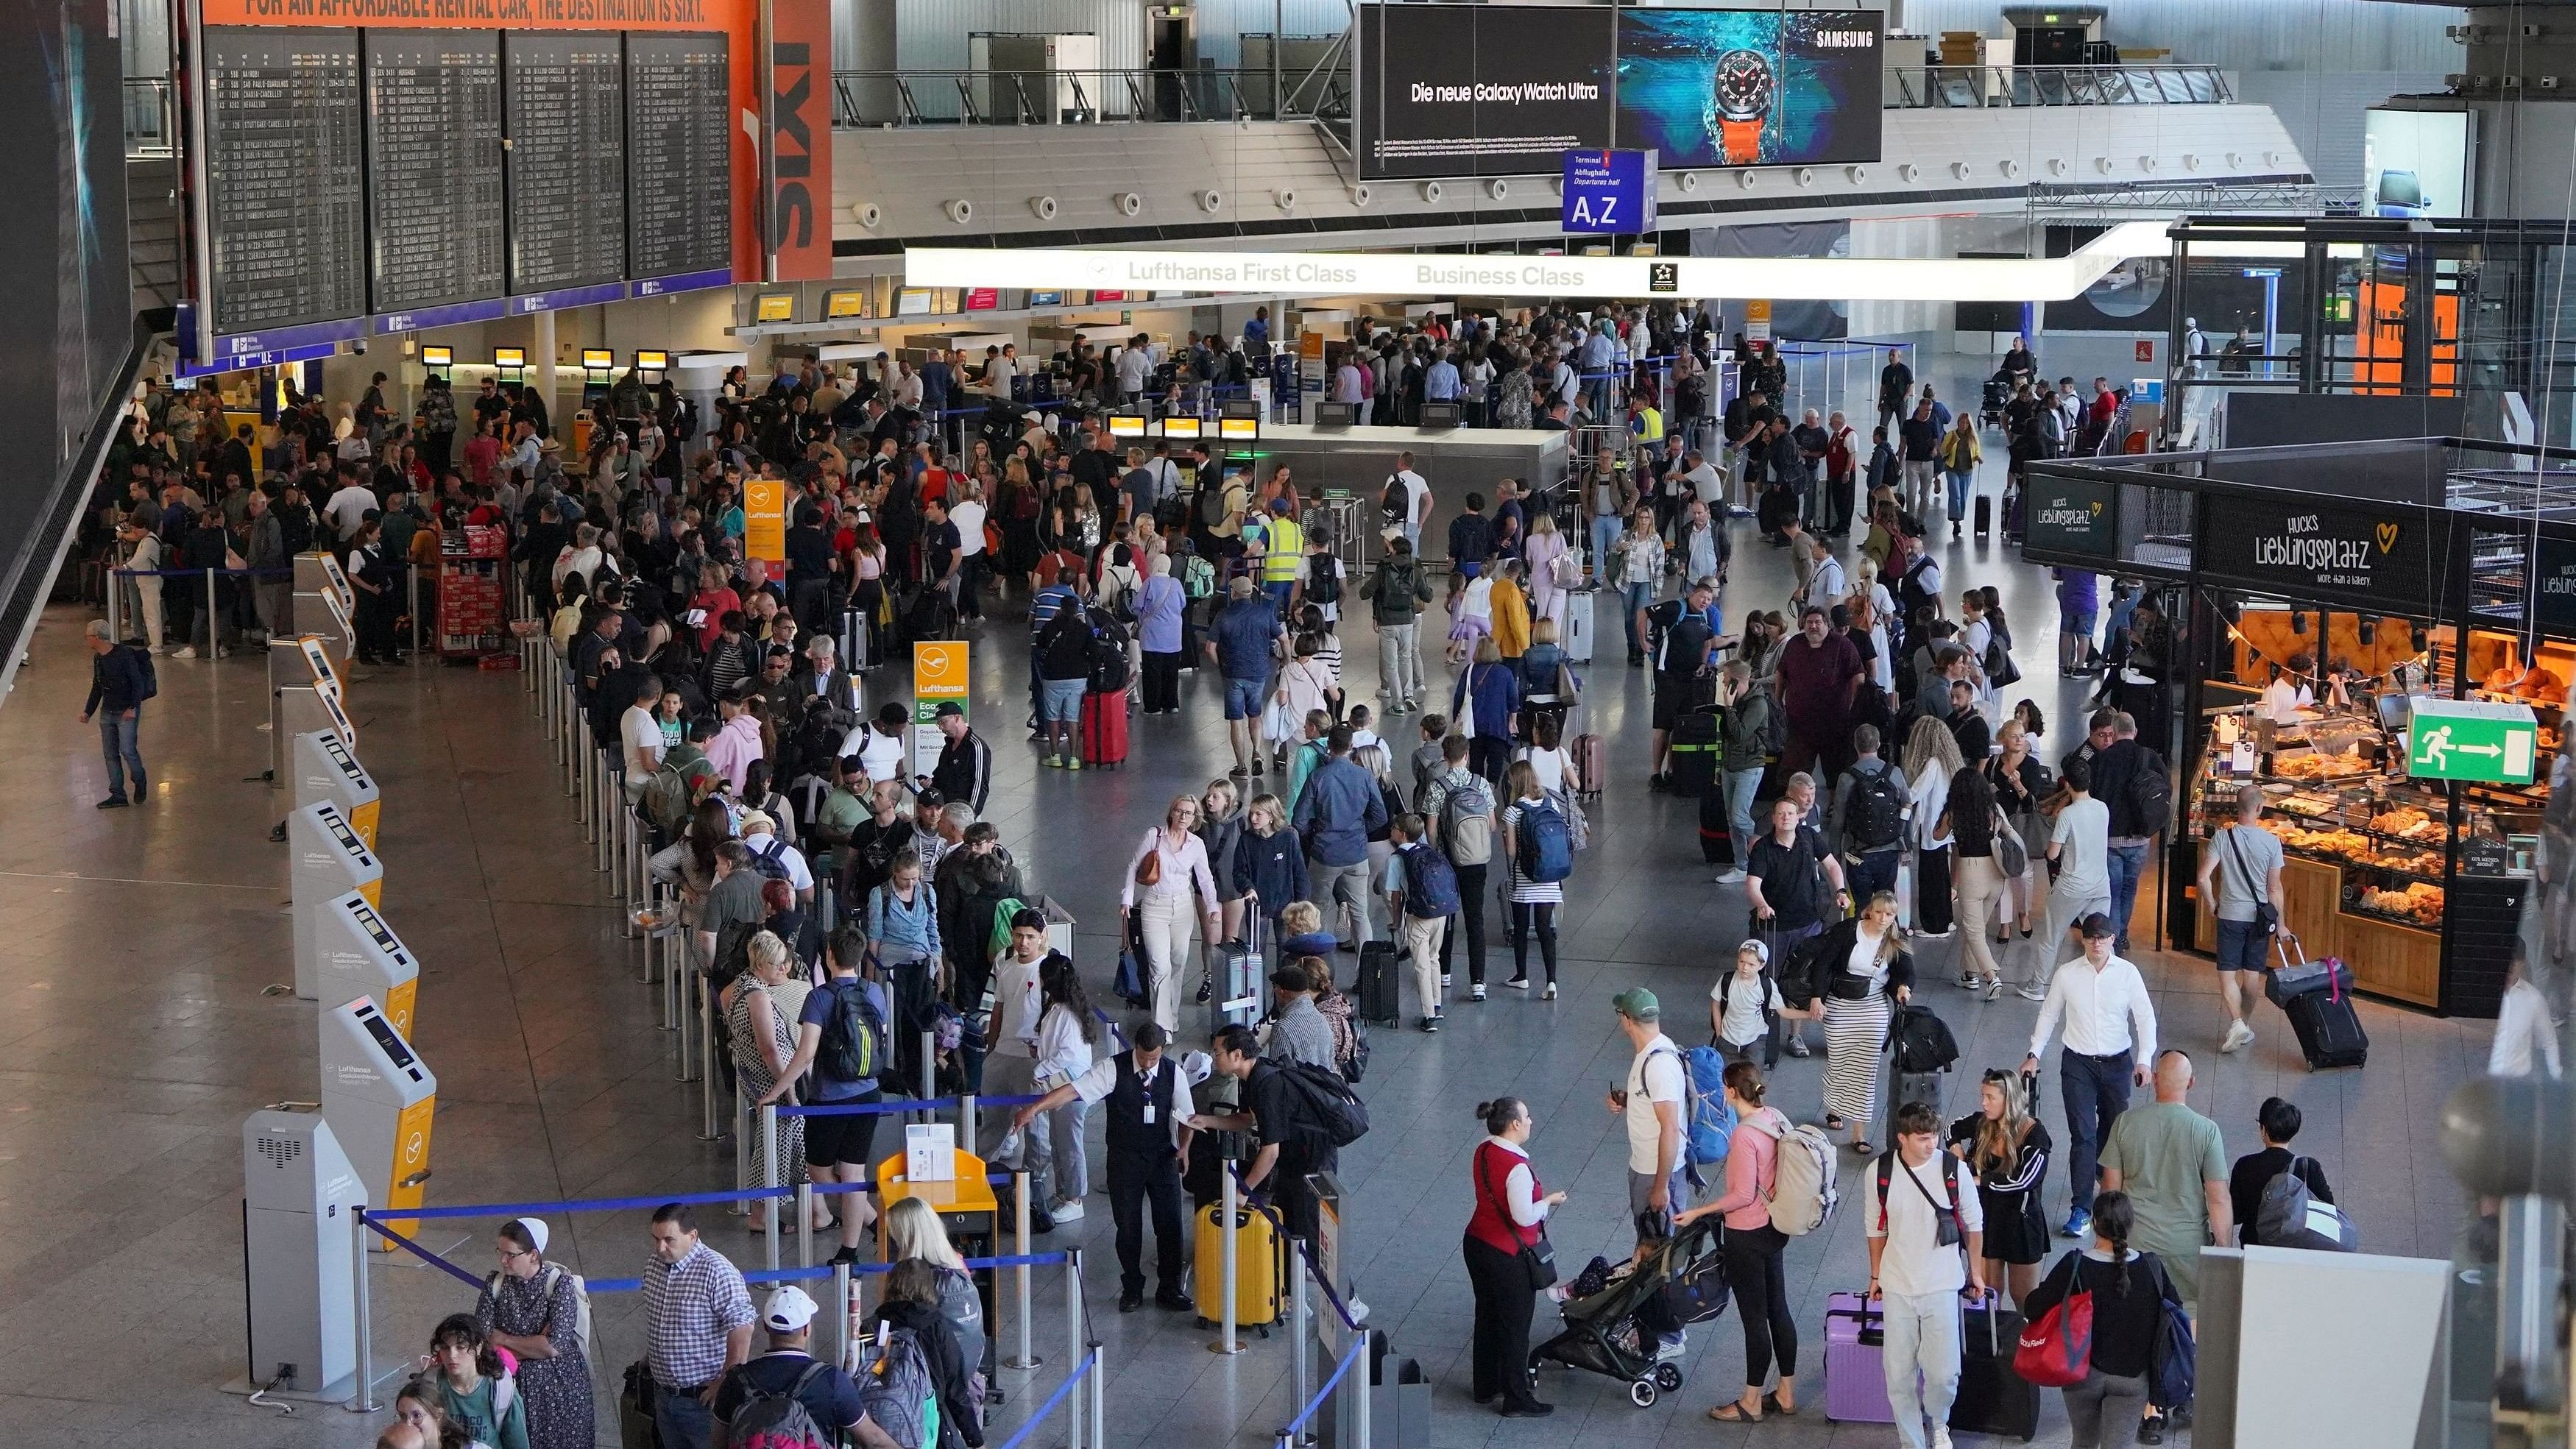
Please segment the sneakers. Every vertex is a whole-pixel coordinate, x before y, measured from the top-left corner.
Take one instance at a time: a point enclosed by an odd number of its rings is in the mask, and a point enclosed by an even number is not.
[[[1686,1334],[1677,1333],[1659,1341],[1656,1349],[1655,1358],[1658,1363],[1680,1361],[1685,1356],[1687,1345]]]
[[[102,810],[125,808],[129,805],[128,799],[122,795],[110,795],[97,802],[95,808]]]
[[[1063,758],[1062,767],[1069,771],[1079,771],[1084,767],[1080,756],[1069,755]]]
[[[1473,1002],[1482,1002],[1487,1000],[1487,988],[1480,983],[1471,987],[1469,999]]]
[[[1740,868],[1731,868],[1713,877],[1714,883],[1725,884],[1736,884],[1744,882],[1747,877],[1745,871]]]
[[[1948,940],[1955,934],[1955,927],[1938,931],[1919,930],[1913,933],[1916,940]]]
[[[1981,979],[1975,972],[1963,969],[1959,973],[1955,983],[1961,990],[1975,991],[1981,984]]]
[[[1424,1033],[1437,1033],[1441,1028],[1441,1019],[1436,1015],[1422,1017],[1417,1028]]]
[[[2240,1019],[2230,1024],[2222,1039],[2219,1049],[2222,1053],[2233,1053],[2251,1045],[2255,1039],[2255,1033],[2249,1025]]]
[[[1558,984],[1551,981],[1546,983],[1541,994],[1541,1000],[1552,1001],[1558,998]]]
[[[2017,989],[2017,993],[2022,999],[2033,1002],[2045,1002],[2047,994],[2046,988],[2037,982],[2022,983]]]
[[[1452,987],[1452,974],[1445,971],[1440,974],[1440,986],[1445,991]]]
[[[1999,1000],[2004,990],[2004,984],[1999,975],[1985,979],[1982,996],[1982,1000],[1989,1003]]]
[[[198,651],[192,646],[181,646],[173,652],[172,657],[184,660],[193,660],[200,657]]]
[[[1516,976],[1502,983],[1506,988],[1527,992],[1530,988],[1530,982],[1526,976]]]
[[[2091,1221],[2089,1213],[2079,1210],[2073,1212],[2059,1230],[2059,1236],[2072,1239],[2083,1239],[2089,1232]]]
[[[1084,1204],[1078,1201],[1071,1201],[1055,1204],[1049,1210],[1048,1215],[1056,1225],[1081,1220],[1085,1214]]]
[[[1932,1425],[1930,1449],[1953,1449],[1953,1442],[1948,1428],[1944,1425]]]
[[[1812,1051],[1802,1039],[1792,1037],[1783,1044],[1783,1051],[1787,1056],[1799,1059],[1806,1059],[1812,1057]]]

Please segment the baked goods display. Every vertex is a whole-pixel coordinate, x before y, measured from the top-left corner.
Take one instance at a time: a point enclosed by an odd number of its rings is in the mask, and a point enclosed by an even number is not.
[[[2407,885],[2400,889],[2381,889],[2364,886],[2354,888],[2351,904],[2354,908],[2421,926],[2439,925],[2443,915],[2445,893],[2442,887],[2420,882]]]
[[[2347,778],[2367,773],[2372,769],[2369,764],[2354,755],[2308,753],[2276,753],[2273,758],[2273,773],[2281,778],[2299,780],[2317,780]]]
[[[2445,831],[2445,825],[2421,810],[2410,807],[2398,807],[2371,817],[2368,829],[2378,834],[2408,840],[2438,839]]]

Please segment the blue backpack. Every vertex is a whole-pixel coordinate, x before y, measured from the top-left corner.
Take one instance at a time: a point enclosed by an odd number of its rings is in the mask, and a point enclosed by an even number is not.
[[[1418,843],[1405,846],[1399,853],[1405,868],[1405,914],[1416,919],[1445,918],[1460,911],[1461,901],[1454,867],[1439,850]]]
[[[1725,1100],[1723,1077],[1727,1062],[1715,1047],[1701,1044],[1681,1053],[1686,1075],[1687,1106],[1686,1155],[1689,1164],[1704,1167],[1722,1164],[1726,1159],[1737,1117]]]
[[[1544,803],[1532,804],[1524,802],[1519,805],[1518,836],[1519,868],[1530,881],[1543,884],[1563,881],[1570,876],[1572,867],[1572,846],[1566,817],[1552,805]]]

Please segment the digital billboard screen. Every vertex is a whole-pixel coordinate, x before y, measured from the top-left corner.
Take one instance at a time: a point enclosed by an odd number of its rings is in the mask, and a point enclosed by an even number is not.
[[[1623,10],[1618,13],[1615,103],[1617,147],[1657,150],[1660,167],[1845,164],[1878,160],[1881,146],[1882,15],[1872,11]]]
[[[1661,167],[1845,164],[1880,158],[1883,18],[1878,11],[1640,10],[1585,6],[1405,4],[1361,6],[1358,135],[1361,174],[1372,179],[1554,174],[1566,150],[1655,149]]]

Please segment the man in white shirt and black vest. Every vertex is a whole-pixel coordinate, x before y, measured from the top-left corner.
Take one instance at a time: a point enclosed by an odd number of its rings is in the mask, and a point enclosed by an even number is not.
[[[1156,1243],[1156,1306],[1171,1311],[1192,1311],[1193,1303],[1181,1287],[1186,1247],[1181,1175],[1194,1132],[1186,1123],[1195,1113],[1190,1085],[1162,1027],[1148,1020],[1135,1028],[1133,1049],[1096,1060],[1088,1070],[1015,1113],[1014,1127],[1025,1132],[1039,1115],[1075,1100],[1107,1103],[1103,1116],[1107,1151],[1107,1175],[1121,1275],[1120,1312],[1134,1312],[1143,1306],[1145,1277],[1140,1266],[1144,1212],[1151,1209]]]

